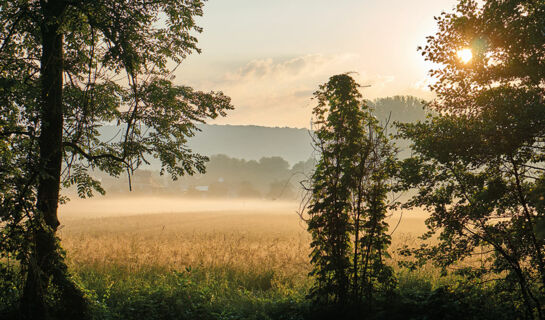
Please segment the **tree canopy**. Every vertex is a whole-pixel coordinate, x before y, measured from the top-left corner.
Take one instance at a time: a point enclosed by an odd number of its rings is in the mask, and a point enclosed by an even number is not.
[[[344,305],[351,303],[358,304],[364,301],[370,306],[375,293],[379,288],[385,291],[393,284],[392,270],[385,264],[390,238],[387,232],[387,225],[384,220],[388,206],[386,195],[391,189],[389,178],[394,162],[394,150],[377,121],[372,115],[359,90],[359,86],[349,74],[333,76],[314,93],[318,105],[313,109],[315,132],[315,147],[320,156],[309,186],[310,196],[308,206],[308,230],[312,236],[311,249],[311,261],[313,268],[310,274],[317,281],[311,291],[311,297],[316,301],[323,303],[334,303]]]
[[[544,256],[545,243],[539,235],[538,228],[545,214],[543,191],[544,176],[545,98],[544,74],[545,66],[545,4],[541,1],[485,1],[461,0],[453,13],[445,13],[436,18],[439,29],[436,35],[428,37],[428,44],[421,50],[424,57],[438,66],[430,74],[438,81],[430,87],[438,96],[429,106],[439,113],[425,122],[401,125],[402,136],[413,141],[414,156],[404,161],[403,180],[408,186],[418,186],[418,193],[407,206],[423,206],[432,213],[427,222],[431,232],[424,238],[437,234],[439,243],[422,248],[420,255],[433,258],[444,270],[460,265],[460,261],[470,261],[477,252],[486,252],[485,258],[477,265],[457,270],[475,280],[498,278],[494,283],[499,294],[510,295],[514,301],[523,301],[526,317],[544,318],[545,263]],[[460,59],[459,51],[469,49],[472,53],[472,59]]]
[[[67,305],[74,303],[70,308],[59,312],[66,317],[83,318],[84,303],[78,289],[69,279],[55,235],[58,225],[57,208],[60,197],[60,186],[76,185],[80,196],[91,196],[94,191],[103,192],[99,182],[92,179],[88,170],[101,170],[115,176],[131,172],[147,161],[146,156],[158,157],[162,164],[162,172],[167,172],[175,179],[181,175],[204,171],[206,157],[195,154],[183,144],[196,130],[195,124],[226,114],[231,107],[230,99],[220,92],[205,93],[173,82],[173,70],[191,53],[199,51],[195,34],[202,31],[195,23],[195,17],[202,15],[203,0],[116,1],[20,0],[0,2],[0,154],[1,163],[0,172],[0,217],[3,224],[0,251],[3,256],[12,256],[21,261],[26,278],[22,300],[29,318],[46,317],[51,309],[44,304],[46,292],[59,292],[58,300]],[[116,124],[119,129],[116,137],[108,141],[99,140],[98,127],[107,124]],[[50,291],[49,282],[59,291]]]

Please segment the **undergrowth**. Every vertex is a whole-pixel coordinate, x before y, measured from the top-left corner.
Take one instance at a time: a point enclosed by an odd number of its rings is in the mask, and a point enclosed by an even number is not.
[[[310,284],[309,280],[291,279],[273,270],[247,271],[225,268],[209,268],[189,267],[182,271],[156,267],[143,268],[129,271],[126,265],[113,265],[106,269],[85,265],[73,268],[74,277],[86,290],[93,312],[93,318],[98,320],[131,319],[190,319],[217,320],[238,319],[276,319],[280,320],[317,319],[490,319],[496,320],[521,318],[515,306],[506,299],[499,301],[492,286],[471,285],[459,278],[452,277],[440,277],[417,271],[397,270],[398,283],[396,290],[386,295],[378,297],[371,305],[336,308],[313,305],[305,298]],[[18,274],[12,270],[3,268],[0,283],[0,317],[7,320],[17,316]]]

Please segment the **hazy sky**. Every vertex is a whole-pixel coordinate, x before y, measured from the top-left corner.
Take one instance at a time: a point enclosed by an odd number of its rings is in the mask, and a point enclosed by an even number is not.
[[[211,123],[232,124],[249,124],[271,126],[309,127],[313,103],[310,99],[319,84],[326,82],[331,75],[354,70],[361,85],[372,85],[362,91],[368,99],[401,94],[409,94],[428,99],[431,95],[426,86],[430,66],[416,50],[417,46],[425,44],[425,36],[434,34],[436,29],[433,17],[444,11],[451,11],[457,0],[340,0],[334,1],[310,0],[210,0],[205,4],[204,17],[198,20],[204,31],[198,37],[202,54],[190,56],[176,71],[177,81],[202,90],[220,90],[231,97],[236,109],[227,116]]]

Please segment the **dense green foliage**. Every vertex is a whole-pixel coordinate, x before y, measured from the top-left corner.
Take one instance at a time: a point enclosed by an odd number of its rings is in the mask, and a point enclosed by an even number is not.
[[[428,274],[417,272],[404,272],[397,275],[398,288],[387,296],[377,299],[370,312],[363,312],[359,309],[340,310],[330,306],[311,305],[305,297],[310,283],[291,283],[289,278],[283,284],[274,279],[274,271],[264,271],[251,273],[225,269],[213,270],[194,269],[181,272],[173,272],[162,268],[133,271],[112,265],[108,269],[99,271],[90,266],[76,268],[75,273],[79,282],[86,288],[91,302],[92,319],[102,320],[125,319],[196,319],[225,320],[230,319],[253,320],[269,319],[273,320],[354,319],[397,319],[401,320],[438,319],[480,319],[501,320],[516,319],[518,315],[508,300],[499,300],[495,298],[491,289],[485,286],[457,286],[455,279],[436,280]],[[11,319],[15,317],[11,300],[18,286],[11,282],[12,291],[0,290],[0,319]],[[9,287],[10,278],[2,278],[1,288]]]
[[[494,283],[497,295],[507,294],[518,303],[526,318],[545,319],[545,242],[538,231],[544,218],[545,148],[545,89],[544,85],[545,55],[545,3],[541,1],[486,1],[481,5],[471,0],[462,0],[454,13],[444,14],[438,18],[439,32],[428,39],[428,44],[422,51],[425,58],[441,66],[431,73],[438,80],[432,87],[438,97],[430,106],[442,114],[422,123],[401,125],[403,136],[413,141],[414,156],[404,162],[403,180],[409,186],[418,186],[418,193],[406,206],[423,206],[432,213],[427,222],[430,230],[425,239],[437,234],[437,243],[417,251],[421,259],[432,257],[438,265],[445,269],[455,267],[456,271],[472,279]],[[469,47],[473,52],[473,59],[466,63],[457,58],[457,50]],[[481,258],[477,263],[474,257],[479,254]],[[460,267],[463,262],[469,262],[467,267]]]
[[[161,160],[162,172],[167,172],[175,179],[180,175],[203,172],[206,159],[183,146],[196,129],[195,124],[222,115],[231,108],[230,99],[221,93],[196,91],[189,87],[173,84],[169,66],[180,62],[190,53],[198,50],[193,33],[202,31],[195,24],[194,17],[202,15],[203,1],[68,1],[62,0],[22,1],[0,1],[0,147],[0,217],[2,225],[0,247],[0,257],[18,260],[26,277],[22,298],[23,308],[29,318],[48,318],[45,300],[48,290],[57,291],[66,307],[62,315],[67,318],[84,318],[86,313],[85,302],[80,289],[70,281],[55,232],[59,225],[57,213],[61,184],[66,187],[76,185],[80,197],[92,196],[93,191],[103,192],[101,185],[88,174],[88,169],[98,169],[114,176],[131,172],[147,161],[146,157],[150,155]],[[119,127],[118,138],[107,141],[98,140],[100,125],[114,123]]]
[[[311,193],[308,205],[308,229],[312,236],[311,249],[311,262],[314,268],[310,275],[317,281],[311,292],[311,297],[317,301],[336,304],[359,303],[363,301],[370,305],[376,291],[387,291],[395,284],[390,267],[385,264],[390,238],[386,233],[388,226],[384,221],[387,209],[386,196],[391,187],[388,180],[394,161],[394,152],[377,121],[372,115],[358,90],[358,85],[348,74],[342,74],[333,77],[314,94],[318,105],[313,109],[314,121],[315,146],[320,155],[309,189]]]

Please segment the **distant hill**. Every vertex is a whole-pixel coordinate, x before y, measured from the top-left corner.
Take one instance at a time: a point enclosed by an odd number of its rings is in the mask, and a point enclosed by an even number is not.
[[[300,161],[304,161],[311,157],[313,150],[309,130],[284,127],[265,127],[249,125],[245,126],[239,125],[198,125],[202,131],[197,133],[194,137],[190,139],[188,145],[192,150],[201,154],[210,156],[217,154],[223,154],[233,158],[252,160],[258,160],[264,157],[270,157],[277,156],[281,157],[287,161],[292,165]]]
[[[244,126],[238,125],[200,125],[202,132],[197,133],[195,137],[189,140],[189,147],[196,152],[206,155],[224,154],[233,158],[252,160],[258,160],[264,157],[280,156],[292,165],[300,161],[305,161],[314,154],[309,130],[283,127],[265,127],[249,125]],[[388,119],[391,127],[395,121],[406,122],[412,122],[425,119],[425,113],[421,99],[410,96],[393,96],[395,97],[380,98],[368,102],[373,109],[376,117],[384,124]],[[400,141],[400,147],[405,150],[408,143]]]
[[[425,120],[427,112],[425,109],[421,99],[411,96],[395,96],[391,97],[381,98],[369,101],[370,106],[374,109],[374,113],[383,126],[388,123],[387,133],[392,134],[397,134],[395,122],[408,123]],[[394,141],[399,151],[398,156],[400,158],[405,158],[411,156],[410,141],[403,139],[398,139]]]
[[[312,140],[309,130],[283,127],[265,127],[249,125],[211,125],[204,124],[197,126],[202,130],[188,141],[187,147],[200,154],[210,156],[210,161],[207,165],[207,173],[203,175],[187,176],[173,183],[168,177],[162,177],[152,172],[160,169],[159,161],[150,157],[151,166],[135,173],[131,179],[134,192],[184,194],[190,196],[243,197],[252,197],[278,199],[294,199],[300,189],[299,182],[312,171],[315,165],[309,158],[318,156],[313,154]],[[389,133],[394,133],[395,129],[392,125],[395,121],[404,122],[412,122],[425,119],[425,112],[419,99],[408,96],[397,96],[368,101],[369,105],[374,109],[373,113],[382,124],[389,123]],[[105,174],[98,174],[108,192],[119,193],[127,193],[128,181],[126,177],[112,178]],[[105,126],[99,129],[103,139],[115,141],[121,138],[122,127]],[[410,155],[409,141],[399,140],[395,143],[400,150],[399,157],[403,158]]]
[[[187,146],[195,152],[209,156],[222,154],[232,158],[251,160],[258,160],[264,157],[280,157],[287,161],[291,166],[301,161],[307,161],[313,154],[312,140],[308,129],[303,129],[283,127],[266,127],[250,125],[213,125],[204,124],[197,126],[202,130],[189,140]],[[425,119],[425,113],[420,99],[410,96],[393,96],[395,97],[380,98],[368,102],[373,109],[376,116],[383,125],[389,119],[390,128],[395,121],[411,122]],[[105,126],[100,129],[103,139],[119,139],[121,129],[114,126]],[[402,156],[408,155],[408,141],[397,141],[398,145],[402,150]],[[152,170],[159,169],[159,162],[153,159],[149,159],[152,163]],[[393,129],[388,130],[392,133]]]
[[[375,116],[384,124],[388,119],[390,120],[389,124],[392,125],[394,121],[403,122],[413,122],[425,120],[426,114],[422,101],[423,100],[413,96],[392,96],[394,97],[379,98],[374,100],[368,101],[370,105],[374,110]]]

